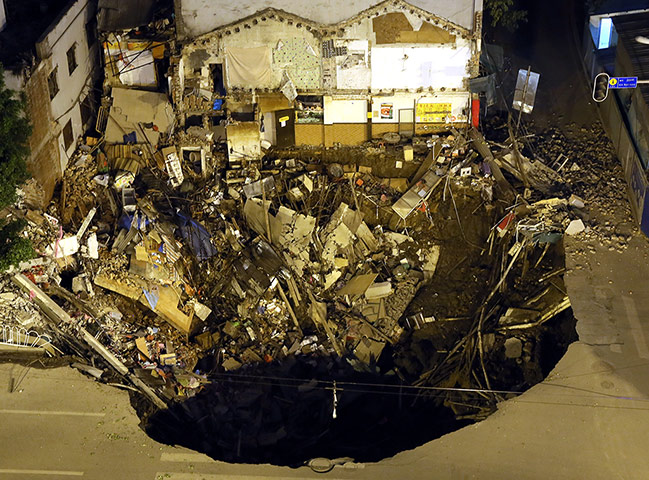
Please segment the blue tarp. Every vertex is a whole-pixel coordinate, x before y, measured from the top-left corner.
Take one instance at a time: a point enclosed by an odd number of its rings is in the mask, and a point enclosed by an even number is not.
[[[155,291],[149,291],[143,288],[142,289],[144,294],[150,306],[151,310],[155,310],[156,307],[159,300],[159,295],[160,294]]]
[[[123,135],[123,142],[127,144],[133,144],[137,143],[137,139],[136,132],[134,131]]]
[[[180,221],[180,226],[179,228],[182,238],[187,241],[192,252],[200,262],[217,254],[217,249],[211,244],[211,236],[203,226],[182,212],[177,212],[177,216]]]
[[[130,230],[131,226],[134,216],[133,214],[123,213],[121,217],[119,218],[118,223],[118,227],[126,230]],[[136,227],[141,230],[146,226],[150,225],[150,220],[147,218],[144,219],[140,216],[138,219],[138,223]]]

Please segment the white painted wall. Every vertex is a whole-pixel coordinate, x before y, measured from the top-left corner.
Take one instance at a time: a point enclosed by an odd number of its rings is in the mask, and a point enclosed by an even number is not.
[[[398,113],[399,109],[414,109],[417,99],[423,95],[420,94],[397,94],[393,96],[388,96],[372,97],[372,111],[373,115],[372,119],[372,123],[398,123]],[[393,104],[393,119],[385,118],[381,118],[380,109],[382,103]]]
[[[468,117],[463,111],[469,106],[470,92],[441,92],[433,94],[427,93],[400,93],[390,96],[372,96],[372,123],[398,123],[398,109],[416,109],[417,103],[451,103],[451,115],[455,117],[455,121],[460,122],[467,121]],[[393,104],[393,119],[389,119],[381,118],[380,109],[382,103]]]
[[[77,0],[61,19],[46,35],[37,46],[37,51],[42,58],[50,57],[52,69],[58,66],[58,81],[59,91],[51,103],[52,116],[60,130],[58,137],[62,170],[66,167],[68,159],[74,151],[74,141],[66,152],[62,131],[68,121],[72,120],[73,137],[75,141],[83,133],[81,120],[80,103],[85,97],[92,83],[91,77],[95,64],[87,42],[85,25],[94,14],[94,8],[89,0]],[[77,44],[75,49],[77,66],[71,76],[68,71],[67,51],[73,44]]]
[[[268,51],[267,55],[270,59],[271,77],[269,83],[257,83],[256,88],[277,88],[281,86],[284,69],[282,64],[275,62],[275,53],[280,42],[285,43],[290,40],[303,40],[311,47],[310,52],[315,52],[319,57],[320,51],[320,40],[304,28],[298,28],[294,25],[291,26],[275,20],[269,20],[260,23],[249,30],[245,29],[240,32],[224,37],[221,41],[222,51],[227,52],[229,47],[240,48],[267,47]],[[226,69],[230,70],[227,60]]]
[[[324,124],[345,123],[367,123],[367,100],[361,100],[336,99],[329,96],[324,96]]]
[[[369,44],[368,40],[349,40],[341,43],[348,48],[348,55],[363,56],[363,63],[350,67],[344,63],[348,60],[348,56],[342,56],[336,57],[336,83],[337,89],[370,89],[371,73],[369,58]]]
[[[213,30],[219,26],[226,25],[268,7],[280,9],[323,24],[333,24],[343,21],[381,2],[374,0],[242,0],[230,2],[216,2],[212,0],[176,0],[177,8],[185,27],[185,34],[191,38]],[[409,3],[472,30],[475,11],[482,11],[483,0],[410,0]]]
[[[471,51],[469,46],[451,48],[443,46],[423,47],[377,46],[371,49],[371,90],[399,88],[407,89],[428,88],[463,88],[463,78],[468,77],[467,64],[471,57]]]

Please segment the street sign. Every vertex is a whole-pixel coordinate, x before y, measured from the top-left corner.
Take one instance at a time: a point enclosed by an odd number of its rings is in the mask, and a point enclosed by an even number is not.
[[[518,73],[513,102],[512,107],[515,109],[528,114],[532,112],[534,105],[535,97],[538,85],[540,74],[529,70],[520,69]]]
[[[613,89],[636,88],[638,81],[638,77],[611,77],[609,81],[609,88]]]

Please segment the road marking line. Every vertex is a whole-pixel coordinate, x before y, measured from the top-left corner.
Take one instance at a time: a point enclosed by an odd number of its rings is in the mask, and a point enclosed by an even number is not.
[[[179,453],[165,452],[161,454],[161,461],[166,462],[194,462],[211,463],[215,461],[208,456],[203,454],[195,453]]]
[[[103,413],[85,412],[61,411],[37,410],[20,410],[0,409],[0,414],[24,414],[28,415],[32,414],[35,415],[50,415],[73,416],[80,416],[103,417],[107,414]]]
[[[631,333],[637,349],[639,356],[644,359],[649,359],[649,349],[646,340],[639,318],[634,299],[627,296],[622,296],[622,298],[631,328]]]
[[[37,475],[48,475],[71,476],[83,476],[85,472],[71,471],[43,470],[34,470],[12,469],[0,469],[0,474],[14,474]]]
[[[190,473],[170,472],[156,472],[154,479],[157,480],[311,480],[315,477],[301,477],[287,476],[285,472],[278,473],[278,476],[249,474],[243,475],[219,474],[207,474],[194,472]],[[341,480],[343,479],[330,477],[327,476],[327,480]]]

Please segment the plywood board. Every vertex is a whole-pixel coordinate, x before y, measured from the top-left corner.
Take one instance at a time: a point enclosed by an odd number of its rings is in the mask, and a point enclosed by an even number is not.
[[[360,295],[364,294],[369,287],[374,281],[379,274],[373,273],[371,274],[363,274],[354,276],[348,283],[337,292],[338,295]]]
[[[175,290],[171,287],[165,286],[158,286],[159,298],[157,303],[152,311],[176,328],[184,333],[189,333],[191,328],[192,319],[176,307],[178,307],[179,297]],[[149,289],[150,285],[146,282],[135,277],[129,277],[130,284],[109,277],[103,274],[99,274],[94,278],[94,283],[98,286],[122,295],[135,301],[139,301],[144,307],[151,308],[143,293],[144,288]]]

